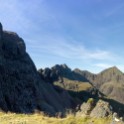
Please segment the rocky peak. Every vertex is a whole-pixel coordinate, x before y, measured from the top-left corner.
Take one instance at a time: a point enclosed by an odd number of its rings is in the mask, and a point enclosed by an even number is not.
[[[60,65],[60,66],[65,69],[69,69],[69,67],[65,64],[64,64]]]
[[[66,70],[67,71],[71,71],[71,69],[65,64],[58,65],[58,64],[54,66],[50,69],[55,70],[62,71]]]
[[[59,94],[58,93],[51,84],[46,83],[42,80],[37,71],[33,62],[30,57],[26,51],[26,47],[24,42],[22,38],[19,37],[16,33],[8,31],[2,31],[2,26],[0,23],[0,36],[2,37],[0,40],[0,109],[7,111],[20,112],[27,113],[32,112],[37,109],[40,110],[44,111],[53,115],[57,112],[62,111],[60,112],[64,112],[65,108],[68,107],[68,109],[72,105],[71,101],[72,100],[66,99],[66,103],[64,99],[63,101],[64,96]]]
[[[77,116],[90,115],[92,117],[100,118],[109,117],[107,116],[112,115],[112,110],[110,109],[111,107],[109,103],[102,100],[101,99],[97,101],[92,98],[89,98],[87,102],[82,104],[80,108],[80,111],[77,112]]]
[[[101,74],[105,74],[108,73],[106,74],[116,75],[114,74],[118,75],[123,74],[116,66],[112,66],[114,67],[111,67],[101,72]]]
[[[5,56],[10,55],[8,56],[15,57],[20,57],[18,56],[26,54],[26,49],[25,44],[22,38],[19,37],[16,33],[7,31],[4,31],[3,34],[2,41],[3,41],[2,45],[2,49],[4,52]]]
[[[25,54],[26,54],[26,49],[25,44],[22,38],[19,37],[16,33],[8,31],[3,31],[3,27],[1,23],[0,24],[0,54],[3,53],[5,57],[13,57],[11,58],[16,57],[20,57],[21,54],[21,56]]]

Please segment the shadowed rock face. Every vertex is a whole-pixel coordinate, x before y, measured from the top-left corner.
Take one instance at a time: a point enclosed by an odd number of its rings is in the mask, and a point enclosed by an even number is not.
[[[59,65],[58,64],[54,66],[51,68],[46,68],[43,70],[44,69],[39,69],[38,71],[42,79],[46,81],[47,82],[52,83],[60,79],[61,81],[62,82],[63,82],[63,78],[66,78],[70,80],[74,80],[87,82],[88,80],[86,78],[79,74],[73,71],[65,64]]]
[[[4,31],[3,34],[3,38],[2,39],[3,41],[2,48],[4,52],[5,54],[6,52],[6,57],[8,55],[14,58],[15,56],[16,58],[26,54],[26,49],[23,39],[19,37],[16,33]]]
[[[1,46],[0,59],[0,108],[6,111],[11,110],[9,111],[24,112],[30,112],[35,108],[37,107],[36,99],[34,95],[34,92],[37,92],[37,89],[34,84],[35,83],[39,80],[34,80],[35,76],[37,76],[35,67],[33,63],[28,55],[25,50],[25,45],[23,40],[16,34],[12,32],[2,31],[2,27],[0,24],[1,29],[0,30],[0,34],[1,38],[0,42]],[[28,71],[32,76],[32,77],[28,75]]]
[[[0,23],[0,108],[4,110],[5,111],[10,111],[27,113],[32,112],[36,109],[49,113],[52,115],[59,111],[63,112],[67,106],[68,109],[72,105],[70,99],[63,100],[64,96],[63,95],[56,92],[54,88],[51,84],[44,83],[38,73],[36,69],[34,64],[29,56],[26,52],[26,48],[23,39],[19,37],[16,33],[5,31],[2,30],[2,26]]]

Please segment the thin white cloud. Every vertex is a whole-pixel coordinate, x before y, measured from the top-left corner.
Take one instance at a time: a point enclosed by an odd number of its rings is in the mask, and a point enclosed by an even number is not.
[[[0,23],[1,21],[3,25],[3,29],[8,30],[10,30],[16,32],[21,35],[26,34],[28,32],[29,28],[33,26],[31,20],[30,20],[27,18],[25,16],[23,12],[24,8],[25,7],[21,6],[21,2],[18,1],[20,0],[0,0]]]
[[[45,52],[51,55],[51,56],[53,55],[57,55],[55,56],[71,59],[76,59],[80,60],[89,59],[100,60],[104,60],[108,59],[108,60],[112,59],[112,55],[113,56],[109,51],[99,50],[97,49],[91,50],[87,48],[82,44],[77,43],[73,42],[69,42],[65,39],[54,39],[51,38],[47,39],[42,43],[43,42],[33,45],[35,44],[29,45],[27,46],[31,49],[33,49],[39,51],[40,53]],[[49,40],[51,41],[51,43],[46,41],[50,41]],[[42,45],[39,45],[40,44]]]
[[[2,22],[3,26],[3,28],[7,30],[11,30],[23,35],[24,36],[28,35],[30,32],[30,34],[35,32],[35,31],[39,29],[39,27],[38,23],[41,21],[49,20],[48,19],[50,14],[48,14],[46,7],[43,3],[43,0],[33,1],[28,1],[12,0],[0,0],[0,22]],[[40,9],[40,13],[39,11]]]

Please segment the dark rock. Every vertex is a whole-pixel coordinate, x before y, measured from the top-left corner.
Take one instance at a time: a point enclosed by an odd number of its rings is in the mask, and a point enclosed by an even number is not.
[[[11,32],[3,31],[3,35],[1,43],[2,47],[2,51],[0,54],[0,69],[1,67],[0,74],[0,92],[1,90],[0,97],[1,101],[0,102],[0,106],[3,110],[7,111],[24,112],[32,112],[37,106],[37,104],[35,94],[38,90],[36,85],[33,84],[36,83],[39,81],[39,77],[37,76],[37,72],[35,67],[32,61],[29,56],[26,52],[25,49],[25,45],[22,39],[16,34]],[[38,79],[35,78],[37,77]]]
[[[39,73],[44,80],[48,82],[53,83],[53,82],[58,80],[61,79],[66,78],[70,80],[84,81],[85,83],[87,81],[86,78],[83,77],[73,71],[65,64],[59,65],[58,64],[56,65],[51,68],[46,68],[43,70],[41,69],[38,70]],[[42,72],[40,71],[42,70]]]
[[[2,36],[3,30],[2,25],[0,22],[0,42],[2,38]]]
[[[16,33],[5,31],[2,32],[2,26],[0,23],[0,36],[3,36],[0,40],[0,51],[1,49],[0,56],[0,108],[6,111],[20,112],[27,113],[35,111],[37,109],[41,110],[39,111],[44,111],[49,114],[54,115],[58,112],[64,112],[65,109],[68,103],[68,107],[72,107],[70,105],[70,101],[62,99],[61,100],[61,95],[57,92],[53,86],[53,85],[44,82],[39,75],[34,64],[31,59],[29,55],[27,54],[25,44],[22,38],[19,37]],[[48,75],[49,71],[48,69],[44,72],[44,76]]]
[[[19,37],[16,33],[4,31],[3,34],[3,43],[2,48],[6,56],[17,57],[22,56],[20,55],[25,55],[26,53],[26,49],[25,44],[22,38]]]
[[[38,70],[39,74],[44,81],[50,83],[52,83],[58,79],[59,77],[58,71],[55,69],[56,70],[48,68],[47,68],[43,69],[45,70],[41,69]]]

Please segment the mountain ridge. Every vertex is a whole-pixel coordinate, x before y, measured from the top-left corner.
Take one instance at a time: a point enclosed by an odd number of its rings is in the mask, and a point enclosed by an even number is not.
[[[4,31],[1,22],[0,25],[0,109],[1,109],[5,111],[10,111],[18,113],[31,113],[35,111],[35,110],[44,111],[45,113],[49,113],[50,115],[54,115],[61,110],[62,114],[67,108],[71,108],[73,104],[73,100],[71,98],[65,90],[61,90],[61,93],[58,93],[52,85],[44,82],[39,75],[36,69],[35,65],[29,55],[26,51],[26,46],[23,39],[17,34],[9,31]]]
[[[123,96],[124,92],[122,89],[124,88],[124,76],[123,72],[119,70],[116,66],[115,66],[108,68],[104,70],[97,74],[93,74],[85,71],[81,71],[81,70],[76,73],[78,73],[83,76],[98,89],[103,93],[111,98],[113,98],[118,101],[122,103],[124,103],[124,100],[122,96]]]
[[[119,111],[116,109],[122,108],[122,114],[124,111],[124,106],[123,108],[124,102],[123,96],[124,92],[123,85],[124,77],[123,73],[116,67],[115,66],[104,70],[97,74],[94,74],[88,71],[82,71],[79,69],[72,70],[68,67],[65,69],[69,68],[70,69],[65,71],[69,73],[65,73],[62,69],[61,71],[59,70],[58,69],[53,71],[52,68],[53,67],[49,68],[51,74],[52,73],[57,71],[58,73],[59,71],[61,72],[57,74],[59,75],[56,75],[56,79],[48,83],[51,83],[56,86],[56,85],[64,89],[68,90],[68,91],[72,96],[82,100],[79,102],[80,104],[83,99],[83,101],[87,101],[88,99],[89,98],[102,99],[105,101],[110,102],[113,107],[114,105],[114,110]],[[44,77],[43,73],[38,73],[43,77]],[[57,67],[63,67],[61,65],[57,65]],[[46,70],[42,70],[42,72],[44,71]],[[119,106],[118,107],[118,108],[115,107]],[[66,74],[66,77],[65,75]]]
[[[99,87],[97,87],[93,81],[96,81],[97,76],[87,71],[71,70],[66,64],[60,65],[55,65],[54,67],[50,68],[41,69],[37,71],[35,65],[26,50],[26,46],[24,40],[17,34],[13,32],[4,31],[0,23],[0,108],[6,112],[10,111],[18,113],[32,113],[36,110],[45,112],[51,116],[55,116],[57,113],[61,112],[61,116],[65,115],[67,109],[72,110],[76,113],[76,108],[79,104],[80,107],[83,102],[90,101],[84,105],[87,105],[91,100],[88,99],[92,98],[95,100],[95,104],[90,109],[94,108],[96,114],[97,108],[95,105],[100,102],[101,105],[100,98],[102,101],[102,105],[103,103],[108,106],[105,112],[109,111],[108,104],[110,103],[114,106],[123,106],[123,105],[113,100],[105,98]],[[118,75],[122,76],[121,73],[117,73],[117,77]],[[119,78],[120,83],[121,85],[121,78]],[[98,108],[102,109],[98,104]],[[112,72],[112,75],[115,75],[113,71]],[[81,109],[78,107],[78,111]],[[100,116],[105,116],[104,114]],[[116,71],[114,70],[115,74]],[[117,78],[112,78],[115,79]]]

